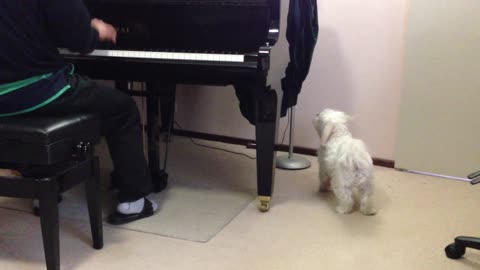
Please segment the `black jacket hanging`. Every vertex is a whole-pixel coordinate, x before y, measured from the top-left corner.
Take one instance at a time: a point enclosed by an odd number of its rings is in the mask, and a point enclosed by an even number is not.
[[[318,36],[318,21],[317,0],[290,0],[287,27],[287,40],[289,44],[290,61],[286,69],[285,76],[281,82],[283,92],[283,97],[281,109],[281,116],[284,117],[286,115],[287,109],[296,105],[298,96],[302,88],[302,85],[309,72],[312,59]]]
[[[282,80],[283,99],[281,107],[281,117],[286,116],[287,109],[297,104],[297,97],[301,90],[304,81],[308,75],[318,35],[318,27],[317,0],[290,0],[287,22],[287,31],[286,35],[289,46],[290,61],[286,69],[285,76]],[[252,89],[252,85],[243,85],[237,84],[235,87],[236,95],[239,100],[241,113],[251,124],[255,124],[255,114],[254,93],[259,89]]]

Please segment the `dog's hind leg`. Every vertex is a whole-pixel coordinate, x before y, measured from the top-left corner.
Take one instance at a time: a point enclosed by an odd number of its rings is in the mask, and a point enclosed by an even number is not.
[[[333,187],[333,190],[337,200],[338,204],[339,205],[335,208],[338,213],[345,214],[352,212],[354,203],[353,194],[351,189],[343,187]]]
[[[319,173],[319,181],[320,183],[319,188],[319,192],[327,192],[331,190],[330,179],[330,178],[326,172],[324,171],[326,170],[320,170]]]
[[[377,211],[372,205],[371,198],[371,197],[373,190],[373,186],[370,182],[366,182],[358,189],[359,193],[360,201],[360,210],[362,214],[367,215],[375,215]]]
[[[324,160],[322,159],[322,155],[320,154],[318,159],[319,171],[319,192],[326,192],[331,191],[331,183],[330,185],[331,180],[330,175],[327,173],[328,171],[326,167],[327,167]],[[320,151],[319,149],[319,153],[323,153]]]

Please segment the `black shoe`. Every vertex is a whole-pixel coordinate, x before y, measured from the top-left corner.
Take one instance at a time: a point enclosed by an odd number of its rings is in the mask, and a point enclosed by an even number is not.
[[[117,212],[114,213],[109,216],[107,222],[113,225],[120,225],[128,223],[145,218],[149,217],[154,215],[155,212],[153,208],[152,202],[146,198],[145,199],[144,206],[141,212],[140,213],[130,214],[124,214]]]

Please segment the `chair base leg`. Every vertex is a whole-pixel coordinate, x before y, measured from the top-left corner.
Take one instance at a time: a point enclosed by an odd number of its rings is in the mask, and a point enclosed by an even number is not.
[[[449,245],[445,248],[446,256],[449,258],[454,259],[458,259],[462,257],[465,253],[467,247],[475,249],[480,250],[480,238],[464,236],[460,236],[460,237],[455,238],[455,242]]]

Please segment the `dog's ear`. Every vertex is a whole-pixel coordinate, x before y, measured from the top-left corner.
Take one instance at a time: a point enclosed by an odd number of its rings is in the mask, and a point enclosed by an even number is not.
[[[350,115],[347,114],[346,116],[347,118],[347,122],[349,122],[355,119],[354,118],[354,117]]]
[[[341,118],[342,118],[344,122],[343,123],[345,124],[353,120],[353,116],[350,115],[345,113],[346,112],[342,112],[342,116]]]
[[[314,128],[317,132],[319,136],[321,136],[320,131],[321,133],[321,128],[322,122],[321,122],[319,114],[318,114],[313,118],[312,123],[312,124]]]
[[[334,127],[334,124],[329,122],[328,124],[327,122],[322,130],[322,132],[320,140],[321,145],[322,145],[326,144],[330,136],[333,131]]]

